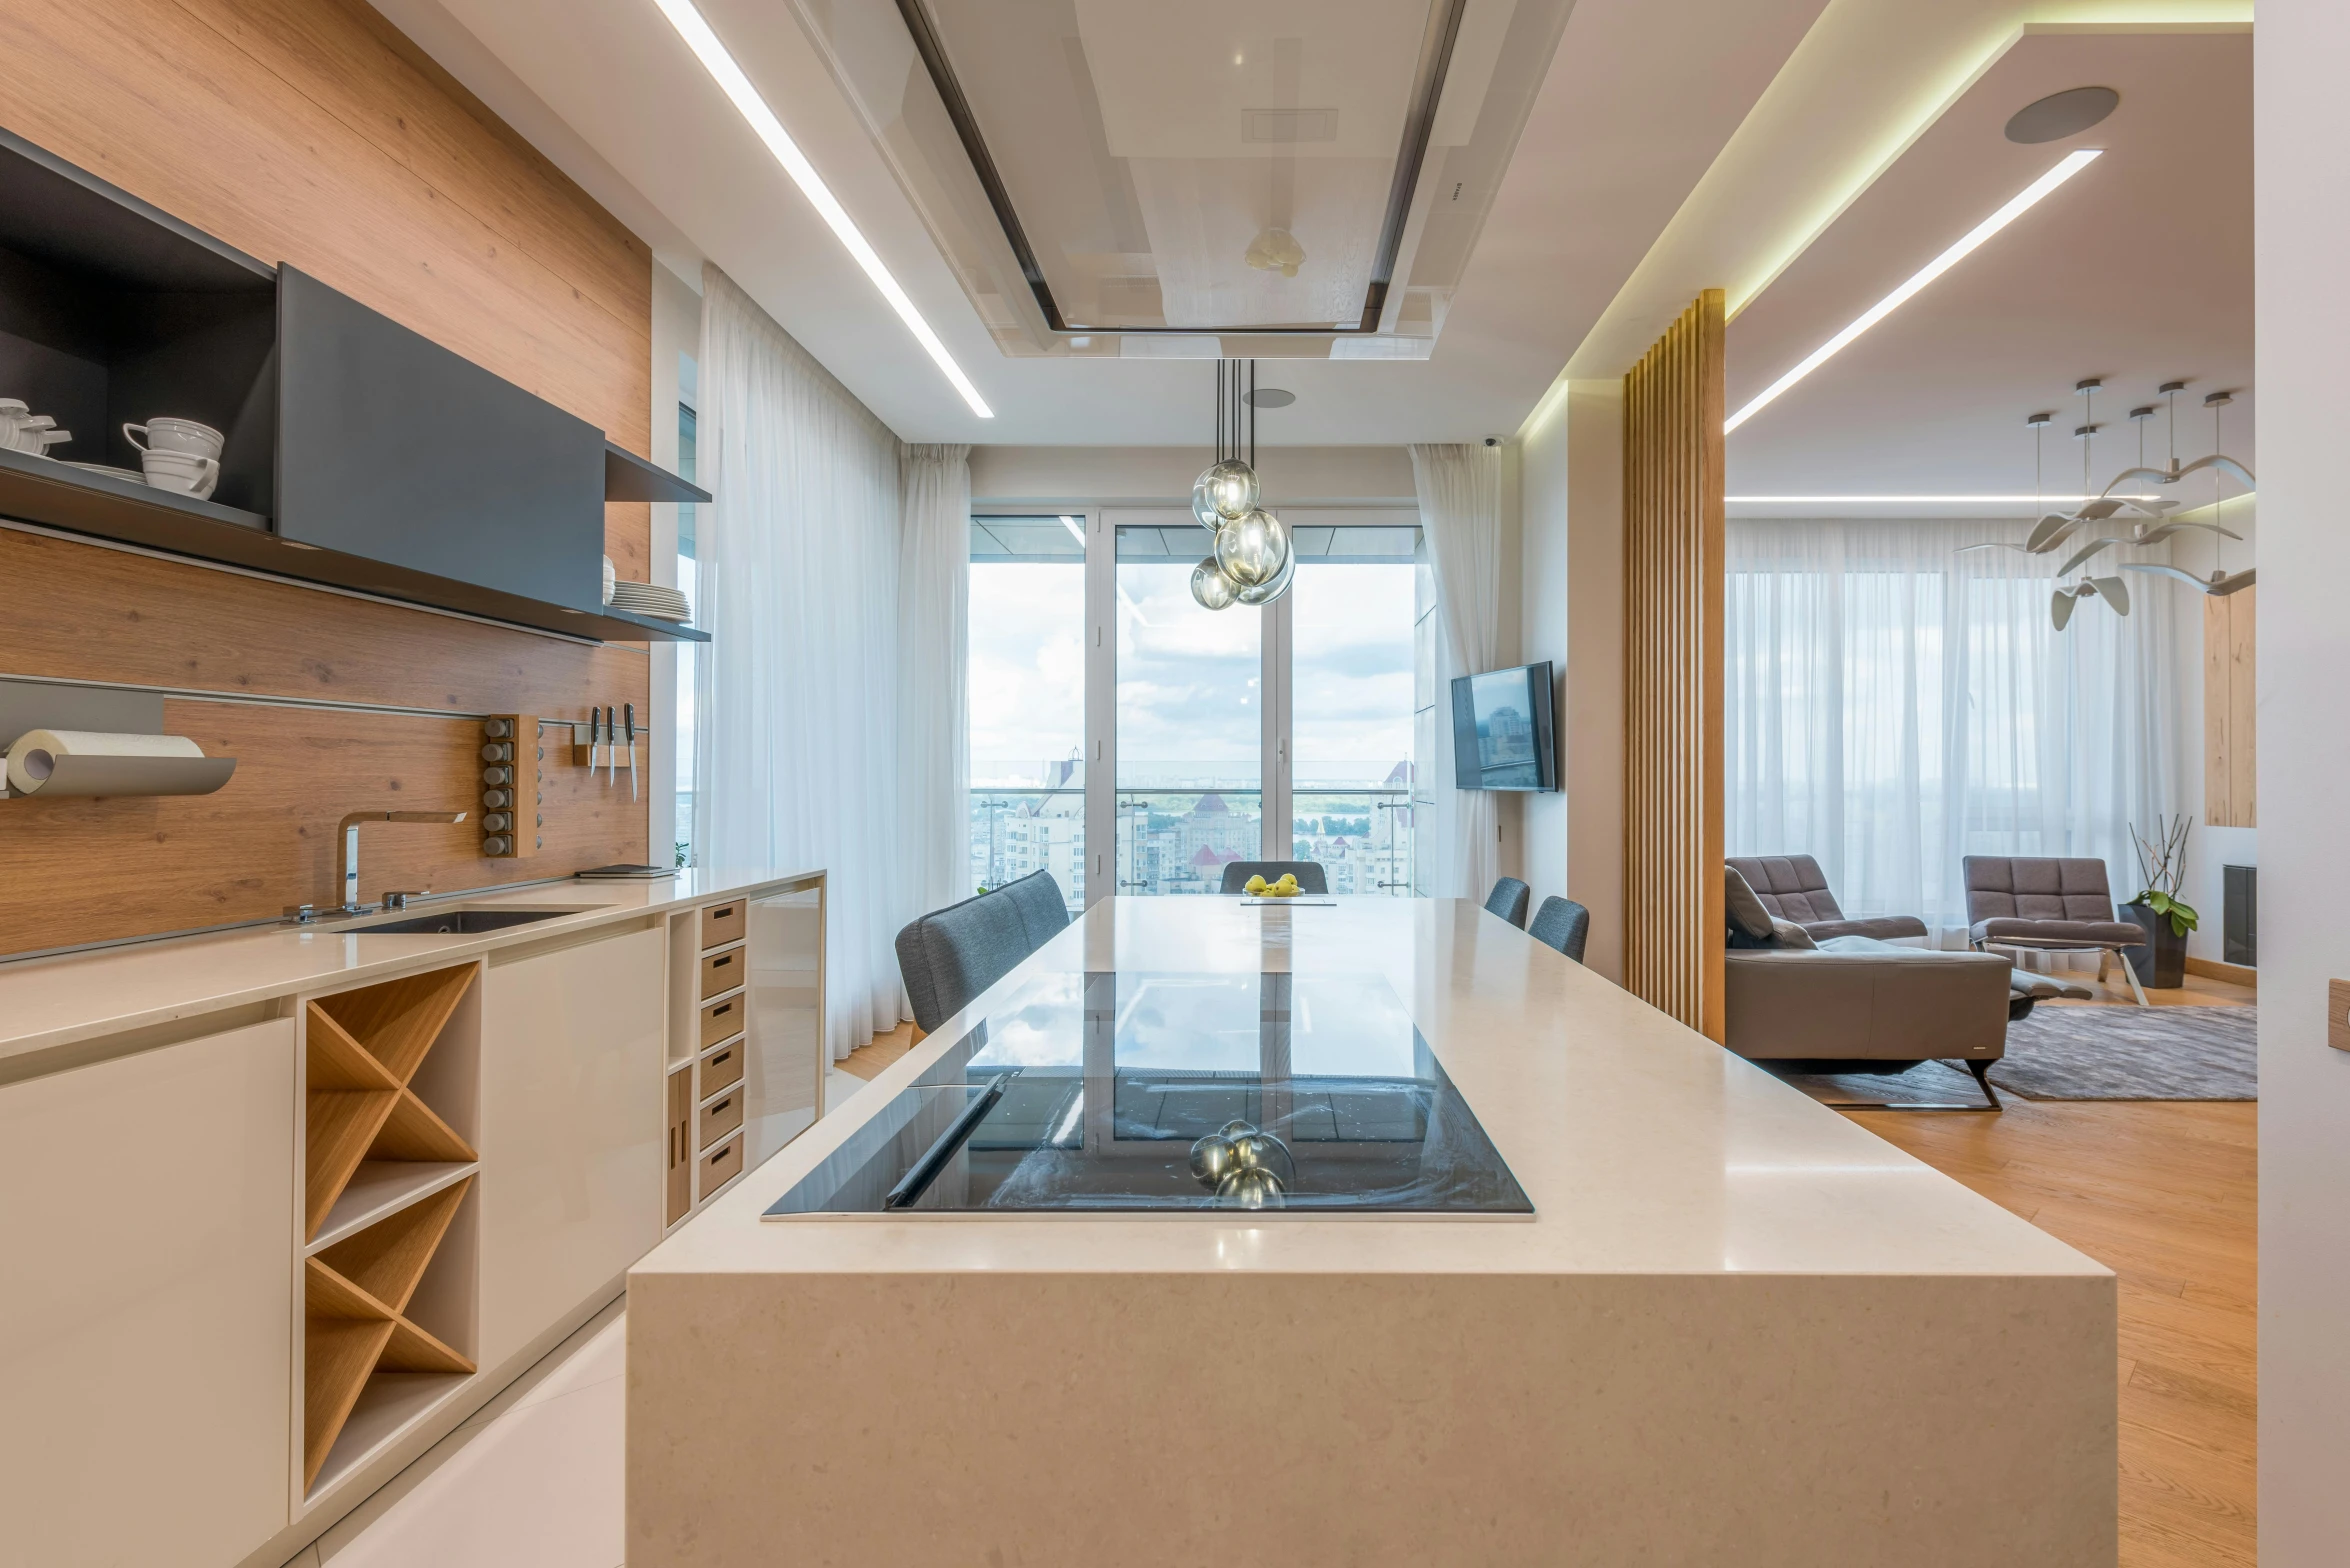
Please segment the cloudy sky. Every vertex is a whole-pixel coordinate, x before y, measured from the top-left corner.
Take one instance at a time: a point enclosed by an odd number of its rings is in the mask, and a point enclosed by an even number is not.
[[[1261,725],[1261,611],[1237,608],[1216,615],[1199,609],[1189,596],[1189,565],[1128,563],[1119,566],[1118,646],[1120,749],[1128,780],[1257,783]],[[1407,565],[1306,565],[1301,566],[1292,592],[1294,625],[1293,709],[1298,779],[1378,783],[1411,749],[1413,569]],[[1083,572],[1072,564],[982,563],[972,568],[970,694],[974,775],[982,780],[1032,782],[1039,762],[1077,753],[1084,731]]]

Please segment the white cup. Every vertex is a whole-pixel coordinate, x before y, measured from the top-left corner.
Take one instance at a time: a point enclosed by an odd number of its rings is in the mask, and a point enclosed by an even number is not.
[[[220,432],[199,422],[173,417],[157,417],[144,424],[127,423],[121,428],[132,446],[143,453],[149,451],[185,454],[207,459],[218,459],[224,446],[224,438]],[[147,438],[143,443],[139,438],[141,433]]]
[[[208,499],[213,492],[219,478],[219,465],[216,458],[149,447],[142,452],[142,470],[149,486]]]

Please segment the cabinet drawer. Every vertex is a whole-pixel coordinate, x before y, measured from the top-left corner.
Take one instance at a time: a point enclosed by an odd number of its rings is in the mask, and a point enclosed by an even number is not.
[[[742,1091],[738,1088],[724,1092],[721,1097],[705,1104],[699,1114],[697,1144],[705,1148],[738,1129],[742,1124],[744,1116]]]
[[[745,905],[740,899],[705,907],[701,915],[701,947],[706,950],[742,940],[746,928]]]
[[[705,1200],[720,1187],[740,1173],[743,1167],[743,1140],[738,1136],[720,1149],[701,1156],[698,1189],[698,1196]]]
[[[740,995],[725,1000],[704,1005],[700,1010],[699,1047],[706,1048],[742,1031],[747,1010],[746,998]]]
[[[713,998],[744,985],[747,968],[747,947],[737,947],[704,956],[700,963],[701,977],[699,995],[702,999]]]
[[[740,1082],[744,1072],[744,1044],[738,1040],[703,1059],[700,1069],[701,1079],[699,1092],[704,1099]]]

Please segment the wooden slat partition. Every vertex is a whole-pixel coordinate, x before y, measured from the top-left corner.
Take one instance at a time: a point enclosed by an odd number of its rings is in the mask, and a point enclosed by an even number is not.
[[[1624,440],[1626,727],[1625,858],[1626,986],[1638,996],[1717,1041],[1724,1038],[1723,778],[1724,536],[1724,295],[1709,289],[1690,306],[1626,377]]]
[[[650,454],[650,250],[359,0],[76,0],[73,4],[0,8],[0,125],[263,260],[294,265]],[[641,726],[651,722],[650,663],[641,648],[598,648],[51,537],[0,529],[0,675],[105,682],[230,698],[167,703],[165,724],[240,765],[216,796],[162,800],[0,801],[0,955],[274,916],[285,904],[331,900],[334,823],[354,809],[479,809],[476,713],[584,721],[590,705],[634,703]],[[385,829],[364,846],[362,888],[472,888],[647,857],[645,792],[589,778],[550,737],[544,852],[524,860],[484,860],[477,827]],[[649,510],[641,504],[606,508],[606,548],[623,578],[649,576]],[[262,706],[234,700],[257,695],[398,711]]]
[[[2255,678],[2256,670],[2256,597],[2259,591],[2256,585],[2227,596],[2209,596],[2204,599],[2204,703],[2206,770],[2204,819],[2209,826],[2257,827]]]

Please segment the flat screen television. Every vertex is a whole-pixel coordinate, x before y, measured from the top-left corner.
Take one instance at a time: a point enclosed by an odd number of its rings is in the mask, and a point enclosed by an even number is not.
[[[1556,754],[1553,725],[1553,665],[1546,662],[1456,678],[1452,683],[1456,786],[1463,789],[1542,792],[1556,790]]]

